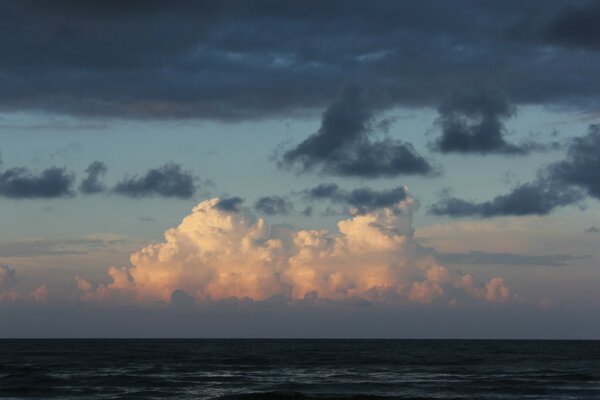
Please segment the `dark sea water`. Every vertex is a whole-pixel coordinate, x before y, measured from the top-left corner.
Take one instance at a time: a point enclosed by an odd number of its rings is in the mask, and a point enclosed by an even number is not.
[[[354,340],[2,340],[0,344],[0,398],[121,399],[298,399],[600,399],[600,342],[586,341]]]

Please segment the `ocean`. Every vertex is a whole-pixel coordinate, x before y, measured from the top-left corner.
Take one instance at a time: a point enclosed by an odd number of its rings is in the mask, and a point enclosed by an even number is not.
[[[0,398],[17,399],[253,399],[266,399],[422,399],[600,399],[600,341],[517,341],[471,340],[247,340],[0,340]]]

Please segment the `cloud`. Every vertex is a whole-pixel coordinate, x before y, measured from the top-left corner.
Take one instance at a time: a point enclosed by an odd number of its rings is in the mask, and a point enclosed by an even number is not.
[[[83,179],[79,187],[80,191],[85,194],[95,194],[103,192],[106,190],[106,186],[101,183],[100,179],[106,174],[107,168],[106,164],[102,162],[98,161],[93,161],[88,167],[85,171],[87,177]]]
[[[266,215],[282,215],[289,214],[293,209],[293,204],[290,200],[285,197],[279,196],[265,196],[257,200],[254,205],[254,209],[259,212]]]
[[[54,198],[65,197],[70,197],[74,195],[73,186],[75,178],[73,174],[66,172],[64,168],[50,167],[36,174],[31,172],[26,168],[12,168],[0,172],[0,195],[12,199]]]
[[[122,245],[127,243],[128,239],[116,236],[108,235],[92,235],[92,236],[74,239],[51,239],[47,238],[41,239],[29,239],[8,241],[0,242],[0,257],[34,257],[45,256],[68,255],[75,255],[86,254],[97,251],[113,251],[116,246]]]
[[[91,283],[87,280],[76,275],[75,279],[78,291],[79,290],[85,292],[92,290],[93,287]]]
[[[600,231],[597,227],[593,226],[590,227],[585,230],[586,233],[590,233],[594,234],[595,233],[599,233]]]
[[[38,287],[30,294],[30,299],[36,302],[44,302],[48,299],[49,291],[47,285],[42,285]]]
[[[1,291],[9,289],[13,287],[17,282],[17,278],[15,269],[4,265],[0,265],[0,295]]]
[[[514,106],[510,104],[505,94],[497,90],[479,90],[475,91],[461,90],[455,90],[449,98],[445,100],[438,109],[439,117],[437,122],[442,130],[442,135],[432,144],[435,150],[445,153],[472,153],[484,155],[489,154],[495,154],[524,155],[535,149],[541,148],[541,144],[527,143],[519,145],[511,144],[505,140],[506,130],[504,123],[509,118],[513,116],[516,110]]]
[[[595,48],[597,6],[571,6],[571,12],[563,11],[569,0],[547,0],[541,8],[536,1],[506,2],[461,2],[459,7],[447,1],[373,3],[357,0],[340,7],[337,1],[305,2],[274,2],[250,1],[229,6],[210,2],[182,2],[175,7],[166,3],[153,2],[142,7],[94,1],[82,5],[72,1],[59,5],[28,1],[14,0],[1,3],[1,36],[13,39],[0,43],[0,53],[13,55],[1,65],[0,108],[4,111],[42,111],[87,117],[252,119],[278,115],[288,115],[325,106],[343,82],[359,79],[385,93],[392,105],[436,107],[451,88],[482,82],[501,82],[506,93],[519,104],[577,104],[583,107],[597,106],[600,83],[594,76],[600,60],[594,52],[578,52],[559,45],[548,50],[547,40],[538,40],[547,30],[545,21],[555,21],[550,29],[552,41]],[[516,32],[514,25],[524,26]]]
[[[406,187],[398,187],[391,189],[378,191],[368,188],[360,188],[349,191],[343,190],[337,184],[330,183],[328,184],[321,184],[313,188],[303,191],[306,197],[313,200],[326,199],[332,202],[345,204],[356,209],[357,211],[362,213],[380,208],[391,207],[407,198],[408,194]]]
[[[582,188],[591,196],[600,200],[600,125],[590,125],[586,135],[572,139],[567,151],[567,155],[564,160],[550,165],[547,169],[550,176],[554,179],[565,184],[572,185]]]
[[[556,208],[576,203],[582,201],[584,197],[581,191],[540,178],[536,181],[517,186],[507,194],[500,195],[489,201],[481,202],[469,201],[454,197],[446,196],[430,207],[429,213],[440,216],[462,217],[475,216],[487,218],[502,216],[547,215]]]
[[[419,155],[411,144],[387,137],[376,140],[372,138],[374,131],[373,105],[362,88],[352,85],[346,85],[339,98],[332,103],[323,114],[321,126],[318,132],[310,136],[297,146],[286,151],[280,161],[280,166],[299,166],[301,171],[305,172],[318,168],[323,172],[335,175],[365,177],[394,176],[402,174],[412,174],[425,175],[433,173],[433,168],[426,159]]]
[[[600,28],[598,22],[600,19],[600,4],[596,1],[591,1],[581,4],[567,4],[555,17],[546,28],[545,35],[548,42],[568,47],[596,50],[600,50]]]
[[[221,198],[216,202],[215,207],[221,211],[228,212],[239,212],[241,204],[244,202],[244,199],[237,197],[231,197],[229,198]]]
[[[529,215],[545,215],[557,208],[578,203],[584,200],[587,195],[600,200],[600,125],[590,125],[587,133],[583,136],[572,139],[564,159],[541,168],[536,179],[532,182],[519,185],[507,194],[497,196],[491,201],[480,202],[470,201],[454,197],[446,196],[430,207],[430,212],[435,215],[445,215],[453,217],[479,216],[486,218],[490,217],[514,215],[518,216]]]
[[[501,279],[495,277],[485,285],[478,285],[471,276],[454,274],[431,257],[421,255],[413,238],[412,215],[414,200],[408,197],[392,206],[338,222],[338,233],[325,230],[296,230],[285,227],[269,227],[264,219],[254,217],[244,209],[234,213],[220,209],[221,200],[216,198],[200,202],[179,225],[166,231],[164,243],[150,244],[131,255],[131,268],[109,268],[111,283],[100,285],[83,293],[85,299],[96,301],[152,304],[158,302],[169,302],[175,292],[182,291],[200,302],[232,298],[262,301],[275,298],[295,300],[327,299],[337,301],[361,301],[391,303],[429,303],[437,301],[445,302],[456,298],[504,301],[511,299],[509,290]]]
[[[16,285],[18,280],[15,269],[4,265],[0,265],[0,303],[7,301],[15,301],[18,297],[17,293],[12,289]]]
[[[112,192],[118,194],[134,198],[160,196],[160,197],[189,199],[195,195],[197,189],[196,184],[197,178],[193,176],[190,172],[184,171],[179,164],[168,163],[157,168],[150,169],[141,177],[135,176],[127,178],[118,183],[112,190]]]
[[[502,265],[525,266],[543,266],[558,267],[570,265],[574,261],[587,258],[589,256],[578,256],[567,254],[537,255],[519,254],[504,252],[497,253],[482,251],[472,251],[464,253],[452,252],[438,252],[430,248],[428,250],[441,262],[451,264],[482,265]]]

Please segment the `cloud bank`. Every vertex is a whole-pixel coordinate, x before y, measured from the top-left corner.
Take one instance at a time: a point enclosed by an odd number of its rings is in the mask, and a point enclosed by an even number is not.
[[[454,87],[470,87],[475,82],[498,83],[519,104],[542,104],[577,105],[589,109],[599,105],[600,84],[594,76],[600,65],[598,27],[599,8],[596,3],[566,0],[483,2],[470,1],[386,2],[376,4],[362,0],[347,1],[291,2],[239,1],[211,2],[181,1],[173,4],[154,1],[124,4],[93,0],[84,2],[38,2],[23,0],[5,0],[0,6],[0,36],[12,39],[0,42],[0,53],[12,55],[0,65],[0,110],[39,110],[81,116],[105,116],[129,118],[185,118],[254,119],[324,107],[343,83],[355,79],[386,93],[390,103],[403,106],[437,107]]]
[[[395,204],[339,221],[337,233],[324,230],[297,230],[281,226],[269,227],[263,218],[255,218],[245,207],[231,211],[218,206],[223,201],[216,197],[199,203],[179,225],[166,231],[164,242],[149,245],[132,254],[130,268],[111,267],[108,272],[112,282],[95,287],[78,281],[85,298],[101,302],[129,302],[151,304],[158,302],[170,302],[175,293],[181,298],[181,290],[198,302],[234,298],[262,301],[274,298],[294,300],[321,299],[336,301],[360,300],[370,302],[399,303],[430,303],[436,301],[456,303],[471,298],[487,301],[505,301],[511,298],[510,291],[502,278],[496,277],[479,286],[472,276],[453,273],[430,256],[423,255],[413,237],[412,215],[415,204],[413,198],[407,197]]]

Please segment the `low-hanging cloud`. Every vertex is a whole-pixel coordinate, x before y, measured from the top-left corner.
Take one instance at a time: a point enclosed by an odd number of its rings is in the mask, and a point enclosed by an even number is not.
[[[519,185],[507,194],[500,195],[489,201],[479,202],[448,196],[443,198],[430,208],[430,213],[441,216],[461,217],[476,216],[486,218],[502,216],[547,215],[557,208],[573,204],[582,201],[584,197],[583,193],[579,190],[540,178],[533,182]]]
[[[8,266],[0,265],[0,291],[12,288],[17,282],[16,272],[15,269]]]
[[[293,211],[294,206],[292,202],[286,197],[282,196],[265,196],[258,199],[254,204],[254,209],[262,214],[269,215],[284,215],[288,214]]]
[[[505,121],[513,116],[516,110],[503,92],[496,90],[455,90],[452,94],[438,109],[439,117],[437,121],[442,130],[442,135],[432,144],[435,150],[445,153],[458,153],[493,154],[524,155],[536,149],[541,149],[543,145],[535,143],[513,144],[506,141],[506,132]]]
[[[529,254],[519,254],[504,252],[500,252],[472,251],[464,253],[458,252],[439,252],[432,248],[425,248],[426,251],[435,255],[436,259],[448,264],[457,264],[482,266],[491,265],[506,265],[523,267],[532,266],[565,267],[570,265],[576,261],[589,258],[589,256],[584,255],[582,256],[567,254],[535,255]]]
[[[53,198],[70,197],[74,195],[73,186],[75,179],[74,174],[66,172],[65,168],[51,167],[43,170],[38,173],[34,173],[23,167],[18,168],[11,168],[0,172],[0,196],[15,199]]]
[[[17,282],[17,275],[15,269],[5,265],[0,265],[0,302],[8,300],[14,300],[18,297],[16,292],[13,289]]]
[[[472,276],[456,274],[441,265],[433,257],[421,255],[413,236],[412,219],[414,199],[407,197],[392,206],[338,221],[338,233],[325,230],[298,230],[279,226],[269,227],[264,219],[255,217],[245,208],[232,212],[219,208],[220,198],[215,198],[199,203],[179,225],[166,231],[164,243],[150,244],[131,255],[131,268],[109,268],[111,283],[93,288],[85,282],[79,286],[84,288],[82,295],[89,300],[104,302],[119,301],[152,304],[156,302],[170,302],[174,293],[184,292],[198,301],[233,298],[259,300],[265,300],[276,297],[294,300],[313,298],[340,300],[360,299],[371,302],[401,303],[405,302],[430,303],[436,301],[454,302],[459,298],[472,298],[488,301],[505,301],[511,298],[510,290],[502,279],[497,277],[482,285],[477,284]]]
[[[375,190],[368,188],[359,188],[349,191],[342,189],[336,184],[331,183],[327,184],[321,184],[303,192],[308,199],[315,200],[326,199],[332,202],[344,204],[354,208],[358,211],[362,213],[380,208],[391,207],[407,198],[408,194],[406,187],[398,187],[386,190]]]
[[[340,96],[326,110],[323,115],[320,129],[295,147],[286,151],[279,162],[280,166],[299,166],[302,172],[318,169],[325,173],[343,176],[370,177],[406,175],[425,175],[433,173],[434,167],[415,150],[411,144],[386,136],[380,139],[373,139],[375,125],[372,102],[363,88],[350,84],[345,86]]]
[[[142,176],[135,176],[127,178],[116,184],[112,191],[114,193],[134,198],[159,196],[161,197],[189,199],[195,195],[197,188],[197,178],[187,171],[183,170],[181,165],[172,163],[168,163],[159,167],[150,169]]]
[[[231,197],[220,198],[215,205],[216,208],[222,211],[227,212],[239,212],[242,204],[245,200],[240,197],[235,196]]]
[[[506,194],[500,195],[489,201],[479,202],[465,200],[457,197],[445,196],[430,208],[431,214],[457,217],[478,216],[483,217],[537,215],[547,215],[557,208],[579,203],[589,196],[600,199],[600,125],[589,125],[588,131],[585,135],[572,139],[568,147],[566,156],[563,160],[552,163],[540,169],[535,180],[531,182],[519,185]]]
[[[550,165],[547,169],[549,175],[555,180],[567,185],[573,185],[586,191],[588,195],[600,200],[600,124],[594,124],[589,126],[587,134],[573,139],[568,148],[567,155],[564,160]]]
[[[100,161],[93,161],[88,167],[85,171],[87,175],[80,184],[79,189],[81,193],[88,194],[95,194],[103,192],[106,190],[106,186],[101,182],[101,178],[106,174],[107,170],[106,164]]]

